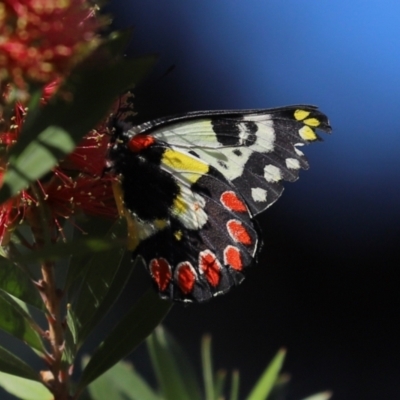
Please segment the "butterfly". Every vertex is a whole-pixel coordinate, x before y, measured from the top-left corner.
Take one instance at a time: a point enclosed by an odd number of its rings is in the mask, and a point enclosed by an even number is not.
[[[228,291],[243,281],[245,269],[253,263],[260,248],[261,242],[253,218],[277,201],[283,190],[282,181],[296,181],[300,169],[308,169],[308,164],[300,148],[304,144],[321,140],[314,130],[331,131],[327,117],[313,106],[297,105],[273,109],[208,111],[193,112],[154,120],[115,133],[108,154],[110,169],[120,177],[124,206],[135,226],[136,246],[132,256],[142,258],[161,297],[184,302],[202,302]]]

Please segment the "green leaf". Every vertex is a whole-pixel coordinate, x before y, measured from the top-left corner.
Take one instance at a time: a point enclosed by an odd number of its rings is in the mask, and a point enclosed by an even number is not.
[[[88,387],[90,395],[93,400],[127,400],[125,396],[120,392],[117,389],[113,383],[108,380],[104,379],[100,380],[98,379]]]
[[[284,374],[280,374],[275,382],[274,386],[268,397],[268,400],[279,400],[284,399],[288,396],[287,395],[289,389],[289,385],[291,378],[289,374],[288,374],[282,373]]]
[[[0,386],[8,392],[15,396],[18,400],[51,400],[55,398],[46,387],[41,383],[26,379],[14,376],[6,373],[0,372]]]
[[[150,288],[133,306],[94,353],[89,363],[83,372],[78,388],[82,389],[114,365],[121,359],[129,354],[148,336],[167,314],[172,305],[171,303],[160,299],[158,295]]]
[[[73,151],[75,144],[68,131],[59,126],[51,125],[38,134],[36,138],[24,148],[18,156],[14,156],[10,155],[10,163],[7,171],[4,176],[4,185],[0,192],[0,201],[3,201],[12,196],[17,194],[20,190],[27,188],[31,183],[45,175],[50,169],[56,165],[58,160]]]
[[[38,373],[34,370],[22,360],[4,348],[0,346],[0,371],[12,375],[27,379],[39,381],[39,377]]]
[[[276,382],[283,364],[285,357],[286,353],[286,349],[280,349],[274,358],[268,366],[261,376],[253,389],[247,398],[247,400],[262,400],[267,399],[273,388]]]
[[[231,381],[230,400],[238,400],[239,398],[239,381],[240,377],[239,375],[239,371],[235,370],[232,373]]]
[[[75,321],[71,315],[69,306],[67,309],[67,324],[65,332],[65,348],[62,357],[62,361],[64,361],[70,365],[74,363],[76,354],[78,350],[76,343],[77,335]]]
[[[215,378],[214,383],[215,381],[214,388],[215,398],[218,399],[223,398],[224,387],[226,382],[227,372],[226,370],[218,370],[215,375]]]
[[[10,150],[8,166],[3,179],[3,185],[0,191],[0,203],[27,187],[33,182],[41,177],[57,164],[58,160],[70,153],[85,134],[89,132],[106,114],[116,97],[124,91],[132,87],[144,76],[155,61],[155,57],[149,56],[134,60],[129,60],[111,55],[115,50],[115,41],[122,43],[127,39],[120,36],[108,41],[91,56],[89,61],[85,60],[74,69],[66,81],[49,101],[46,106],[30,109],[19,140]]]
[[[131,364],[121,361],[98,378],[88,386],[89,393],[94,400],[124,399],[122,400],[162,400],[140,375],[134,371]]]
[[[82,255],[109,251],[118,247],[121,247],[125,245],[125,240],[116,238],[110,239],[88,237],[75,240],[68,242],[60,242],[44,246],[38,250],[30,252],[14,257],[12,261],[19,263],[31,263],[39,261],[54,261],[71,256],[71,254]],[[0,265],[9,261],[2,258],[0,261]]]
[[[44,304],[40,297],[39,292],[26,272],[22,271],[19,267],[12,262],[6,259],[1,259],[0,264],[0,289],[29,304],[39,309],[44,310]]]
[[[163,398],[167,400],[186,399],[197,400],[201,400],[202,396],[200,386],[197,381],[193,368],[184,353],[172,337],[162,327],[158,327],[152,335],[148,338],[147,343],[148,348]]]
[[[112,260],[110,265],[107,265],[107,256],[102,255],[99,262],[99,255],[93,255],[92,251],[90,257],[86,254],[74,254],[71,258],[65,283],[65,290],[69,301],[74,298],[78,288],[83,286],[83,292],[90,286],[85,281],[90,281],[90,277],[88,278],[90,268],[92,268],[96,279],[107,277],[107,272],[111,274],[112,281],[108,283],[110,286],[105,298],[97,293],[97,300],[93,298],[91,303],[86,305],[92,310],[87,313],[89,317],[82,320],[78,319],[71,304],[68,305],[67,314],[66,345],[64,354],[65,360],[70,363],[73,362],[74,358],[79,347],[79,334],[82,340],[108,310],[105,306],[105,302],[111,307],[115,299],[106,300],[109,296],[112,297],[112,293],[117,297],[113,288],[117,281],[120,285],[121,292],[128,279],[133,266],[129,263],[124,264],[119,268],[109,268],[116,260]],[[79,225],[89,236],[94,233],[108,235],[101,241],[118,243],[117,237],[126,237],[126,223],[124,218],[117,221],[110,227],[110,221],[97,218],[84,221],[80,220]],[[118,281],[122,271],[128,271],[123,282]],[[103,271],[99,271],[99,265],[103,265],[106,270],[106,274],[100,275]],[[89,291],[89,296],[96,294]],[[114,250],[111,255],[115,254]]]
[[[9,295],[0,289],[0,329],[21,340],[34,349],[38,350],[39,352],[44,353],[43,344],[39,335],[36,330],[37,326],[35,322],[23,308]]]
[[[124,252],[120,260],[120,264],[116,268],[115,274],[107,292],[102,301],[92,315],[89,322],[83,326],[79,336],[80,340],[83,341],[100,321],[110,310],[118,299],[125,288],[133,272],[138,261],[138,258],[133,264],[131,260],[131,254],[127,252]],[[114,260],[116,263],[118,260]]]
[[[316,394],[315,394],[304,399],[302,400],[328,400],[332,398],[333,393],[329,391],[325,391],[327,392],[323,392]]]
[[[202,365],[205,395],[206,400],[215,400],[213,373],[212,359],[211,350],[211,335],[204,335],[202,339],[201,350]]]
[[[79,215],[75,222],[84,233],[84,234],[74,230],[74,235],[77,235],[77,238],[94,237],[99,237],[104,238],[110,230],[115,222],[107,219],[99,218],[91,218],[84,215]],[[71,285],[77,280],[81,281],[85,274],[88,263],[93,254],[91,252],[86,254],[72,254],[69,265],[67,275],[65,281],[64,290],[68,291]],[[69,302],[71,299],[71,293],[67,293]],[[126,234],[125,234],[120,237],[126,237]]]
[[[119,248],[115,248],[106,253],[96,254],[92,257],[90,261],[85,267],[86,272],[82,280],[82,287],[79,295],[74,302],[70,311],[71,316],[75,321],[75,327],[77,344],[80,345],[94,327],[110,308],[118,297],[126,282],[124,279],[127,279],[132,271],[132,265],[130,261],[124,264],[120,263],[125,253],[125,248],[120,246]],[[119,219],[113,226],[103,241],[108,242],[115,241],[116,237],[126,236],[126,229],[125,220]],[[116,280],[119,286],[122,282],[122,287],[118,287],[112,283]]]

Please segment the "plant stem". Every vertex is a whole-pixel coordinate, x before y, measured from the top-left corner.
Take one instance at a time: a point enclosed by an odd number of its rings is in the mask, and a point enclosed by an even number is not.
[[[41,270],[42,278],[38,285],[43,300],[47,311],[46,315],[48,323],[48,329],[47,336],[50,347],[50,354],[46,360],[50,370],[41,372],[43,382],[54,395],[54,400],[69,400],[69,380],[68,365],[62,361],[64,342],[64,318],[61,314],[61,304],[62,294],[56,284],[54,262],[50,261],[43,261],[41,265]],[[50,230],[51,222],[46,213],[43,200],[38,196],[39,200],[39,207],[31,207],[27,213],[26,218],[31,228],[35,241],[35,248],[41,248],[46,244],[50,242]]]

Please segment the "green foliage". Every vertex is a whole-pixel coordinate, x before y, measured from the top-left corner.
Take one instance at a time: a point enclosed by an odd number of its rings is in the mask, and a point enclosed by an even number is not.
[[[48,389],[40,383],[27,379],[1,372],[0,371],[0,386],[18,399],[21,400],[53,400],[53,396]]]
[[[97,349],[83,372],[81,379],[78,385],[78,390],[82,389],[95,379],[114,365],[122,358],[126,356],[134,350],[154,329],[158,325],[168,312],[171,306],[170,302],[162,301],[154,291],[150,289],[137,301],[126,315],[122,318],[114,329]]]
[[[130,364],[122,361],[117,364],[92,383],[88,388],[90,395],[93,400],[108,400],[112,399],[137,400],[162,400],[162,397],[155,392],[138,373],[134,370]]]
[[[250,400],[285,400],[289,378],[281,372],[286,352],[284,349],[280,349],[261,375],[248,396],[244,397],[239,395],[239,372],[234,370],[231,375],[231,386],[226,394],[226,372],[222,370],[213,373],[211,350],[211,338],[207,335],[203,337],[201,348],[203,382],[204,386],[204,394],[201,388],[200,382],[190,361],[171,335],[163,327],[158,327],[148,338],[146,342],[151,361],[158,383],[158,389],[152,388],[140,374],[129,364],[121,361],[89,385],[88,389],[92,400],[124,399],[131,400],[175,400],[179,399],[202,400],[220,400],[224,399],[235,400],[241,399]],[[302,400],[329,400],[333,394],[329,392],[322,392]]]
[[[107,222],[108,230],[98,229],[98,220],[92,219],[85,223],[77,222],[77,226],[89,234],[84,236],[73,224],[64,226],[64,236],[55,241],[50,239],[52,235],[49,214],[39,196],[39,220],[32,232],[42,231],[29,250],[29,240],[25,239],[26,229],[18,226],[8,242],[1,248],[0,267],[0,328],[33,352],[45,367],[59,351],[62,356],[58,365],[53,366],[53,371],[67,371],[76,362],[77,352],[88,341],[88,336],[117,302],[134,269],[126,248],[127,227],[125,221]],[[129,37],[129,33],[114,34],[73,70],[45,106],[41,101],[41,89],[31,94],[28,113],[17,143],[7,150],[7,171],[3,173],[0,194],[1,203],[25,189],[36,186],[39,178],[49,179],[46,174],[72,151],[84,135],[96,126],[119,95],[136,84],[144,76],[155,61],[152,55],[128,61],[121,55]],[[137,347],[153,330],[169,311],[171,304],[161,300],[153,291],[149,291],[138,300],[96,348],[90,361],[83,370],[81,378],[71,395],[77,398],[89,383],[108,370]],[[34,370],[25,360],[0,345],[0,386],[20,399],[51,399],[55,396],[48,389],[54,387],[50,370],[43,375]],[[59,345],[50,340],[56,329],[62,330],[61,337],[65,341]],[[47,274],[47,282],[37,278],[43,273]],[[60,310],[60,315],[52,315],[49,310]],[[50,331],[43,327],[45,320],[49,323]],[[68,303],[64,309],[62,299],[67,299]],[[49,298],[49,289],[55,293]]]
[[[159,327],[155,331],[146,341],[151,360],[158,382],[160,386],[160,390],[165,400],[182,399],[189,398],[195,400],[199,400],[202,398],[200,390],[200,386],[193,369],[189,361],[181,349],[175,341],[163,328]]]

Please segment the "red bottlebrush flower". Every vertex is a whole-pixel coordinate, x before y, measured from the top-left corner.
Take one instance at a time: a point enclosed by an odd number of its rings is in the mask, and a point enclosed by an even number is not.
[[[114,178],[107,176],[103,177],[80,174],[74,178],[67,177],[62,170],[58,169],[54,171],[54,177],[49,184],[43,185],[43,189],[46,194],[46,201],[53,215],[59,216],[67,218],[76,212],[81,211],[88,215],[101,216],[116,219],[118,215],[113,192],[111,187]]]
[[[93,130],[83,138],[79,145],[76,148],[67,158],[60,163],[60,167],[65,171],[69,170],[82,172],[88,175],[98,177],[102,176],[103,173],[106,166],[105,160],[107,152],[110,136],[107,128],[105,127],[99,126],[97,130]]]
[[[38,182],[44,200],[52,216],[52,225],[56,228],[60,226],[59,219],[69,217],[79,212],[83,212],[88,215],[102,216],[115,219],[118,215],[113,192],[112,184],[117,178],[103,174],[106,166],[106,156],[110,138],[109,129],[109,117],[100,123],[98,127],[87,134],[73,152],[60,162],[50,175],[43,180]],[[30,190],[26,190],[0,206],[0,245],[6,243],[9,233],[16,224],[24,219],[28,207],[37,205],[37,201]],[[14,109],[14,114],[9,123],[4,120],[3,127],[9,128],[0,131],[0,145],[2,144],[5,151],[17,141],[21,131],[25,115],[25,108],[18,102]],[[57,87],[57,83],[52,83],[43,90],[44,98],[49,98]],[[0,187],[6,165],[0,154]],[[118,112],[121,106],[120,101],[111,113],[111,117]]]
[[[95,32],[102,25],[94,16],[93,10],[85,0],[6,0],[0,3],[0,81],[7,80],[12,80],[17,87],[25,88],[27,82],[37,82],[46,83],[68,73],[72,66],[88,52],[96,46]]]
[[[36,201],[32,198],[28,192],[23,191],[17,196],[9,200],[0,206],[0,245],[6,244],[8,242],[10,235],[16,224],[17,224],[24,219],[27,208],[31,206],[36,206]],[[3,170],[0,173],[0,184],[3,179]]]

